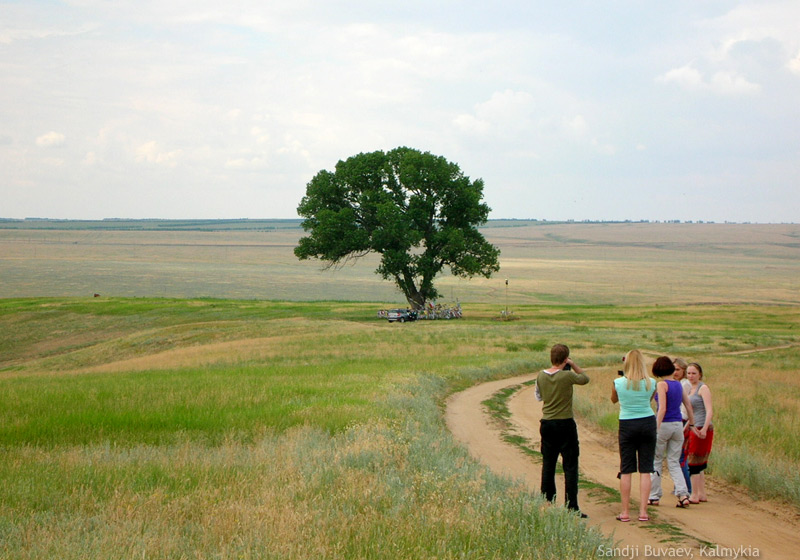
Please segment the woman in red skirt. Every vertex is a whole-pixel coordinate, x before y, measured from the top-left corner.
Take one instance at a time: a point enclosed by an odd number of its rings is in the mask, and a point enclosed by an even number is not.
[[[689,433],[686,443],[686,457],[691,477],[691,494],[688,501],[695,504],[707,501],[704,473],[708,463],[713,441],[713,426],[712,422],[713,410],[711,392],[707,385],[702,381],[703,377],[702,367],[696,363],[690,363],[687,368],[686,374],[691,384],[689,397],[694,413],[695,426],[688,425]]]

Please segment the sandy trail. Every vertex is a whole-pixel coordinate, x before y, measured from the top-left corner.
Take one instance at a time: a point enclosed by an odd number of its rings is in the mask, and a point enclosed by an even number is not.
[[[620,523],[614,519],[621,509],[618,502],[609,503],[607,497],[581,489],[579,499],[582,510],[590,516],[587,522],[615,539],[615,558],[668,558],[680,556],[698,558],[762,558],[779,560],[796,558],[800,553],[800,515],[791,508],[770,502],[752,500],[740,489],[707,477],[709,502],[683,509],[674,507],[676,500],[670,493],[673,485],[667,474],[664,481],[665,494],[659,507],[649,507],[651,522]],[[539,490],[540,463],[502,439],[501,428],[490,416],[481,403],[498,391],[534,379],[535,373],[482,384],[451,396],[447,401],[446,422],[453,435],[467,447],[471,455],[497,473],[522,481],[534,490]],[[620,488],[616,477],[619,466],[616,438],[578,421],[581,450],[580,469],[582,478],[616,489]],[[542,405],[535,400],[533,386],[526,386],[515,393],[509,402],[513,432],[527,438],[534,449],[540,449],[538,428]],[[683,537],[670,536],[659,524],[668,524],[678,529]],[[558,475],[559,500],[563,500],[563,475]],[[634,475],[634,489],[638,488],[638,475]]]

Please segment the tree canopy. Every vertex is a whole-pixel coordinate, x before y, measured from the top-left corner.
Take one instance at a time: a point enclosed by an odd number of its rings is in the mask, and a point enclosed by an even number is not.
[[[499,269],[499,250],[484,239],[477,227],[487,222],[490,209],[483,201],[483,180],[472,181],[462,173],[458,165],[439,156],[405,147],[400,147],[385,153],[381,151],[359,154],[338,162],[334,172],[322,170],[307,184],[306,193],[298,207],[298,214],[304,218],[302,226],[310,235],[301,238],[294,252],[299,259],[317,258],[328,262],[328,266],[339,266],[350,260],[374,252],[383,255],[376,272],[385,279],[394,281],[412,307],[420,308],[439,295],[433,283],[435,276],[448,266],[453,274],[462,277],[483,276],[488,278]]]

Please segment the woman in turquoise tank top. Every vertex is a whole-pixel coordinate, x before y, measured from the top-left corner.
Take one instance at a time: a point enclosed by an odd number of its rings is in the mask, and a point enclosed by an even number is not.
[[[629,505],[632,483],[632,474],[638,471],[640,475],[640,488],[639,521],[649,521],[647,510],[648,500],[651,488],[651,474],[654,470],[654,457],[657,433],[656,418],[651,403],[656,386],[656,381],[647,375],[644,359],[639,350],[631,350],[624,358],[624,376],[615,379],[612,389],[611,401],[620,404],[619,424],[620,484],[622,511],[616,518],[623,523],[630,521]]]

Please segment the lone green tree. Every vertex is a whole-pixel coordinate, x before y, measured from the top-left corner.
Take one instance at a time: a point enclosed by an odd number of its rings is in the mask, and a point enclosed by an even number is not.
[[[376,273],[388,280],[393,280],[413,308],[418,309],[439,296],[433,280],[447,265],[453,274],[462,277],[483,276],[487,278],[499,269],[499,249],[487,242],[477,228],[486,222],[490,209],[483,201],[483,180],[472,181],[462,173],[458,165],[439,156],[405,147],[400,147],[386,153],[379,151],[359,154],[338,162],[334,172],[322,170],[307,184],[306,193],[298,207],[298,214],[305,219],[301,225],[309,235],[301,238],[293,253],[300,259],[316,258],[328,262],[327,267],[335,267],[373,252],[382,254]]]

